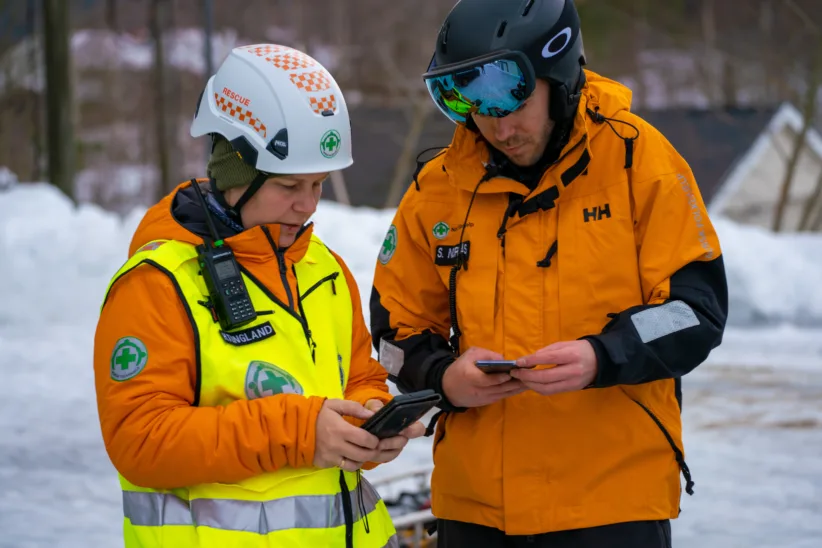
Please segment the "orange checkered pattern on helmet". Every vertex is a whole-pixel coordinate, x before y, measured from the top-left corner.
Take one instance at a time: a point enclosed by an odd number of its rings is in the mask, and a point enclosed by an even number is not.
[[[337,108],[337,103],[335,95],[331,94],[330,96],[316,97],[310,97],[309,99],[310,105],[313,111],[318,114],[322,114],[323,111],[330,110],[336,112]]]
[[[241,49],[258,56],[259,57],[263,57],[268,56],[272,54],[287,51],[291,49],[280,45],[265,44],[267,45],[262,45],[246,46],[239,49]]]
[[[303,53],[288,47],[275,45],[262,45],[258,46],[248,46],[241,49],[262,58],[271,63],[276,67],[285,70],[294,70],[314,67],[317,63],[310,57]]]
[[[285,70],[293,70],[310,68],[316,66],[316,62],[305,54],[293,50],[288,52],[274,54],[264,59],[269,62],[270,62],[276,67]]]
[[[288,47],[270,44],[265,45],[247,46],[241,49],[264,60],[279,69],[289,71],[289,79],[308,100],[310,106],[315,113],[320,114],[328,110],[336,112],[338,107],[338,101],[334,94],[324,95],[318,95],[332,88],[332,77],[313,58],[297,50]]]
[[[215,93],[215,100],[219,108],[225,113],[235,119],[248,125],[264,138],[268,135],[266,127],[259,118],[255,117],[251,111],[235,104],[232,100]]]
[[[317,92],[326,90],[331,87],[331,83],[325,71],[311,71],[313,72],[301,73],[303,74],[294,73],[290,74],[291,81],[301,90],[308,92]]]

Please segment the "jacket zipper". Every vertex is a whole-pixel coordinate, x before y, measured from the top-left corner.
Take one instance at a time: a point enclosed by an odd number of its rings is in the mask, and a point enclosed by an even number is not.
[[[648,415],[655,423],[665,437],[674,453],[676,462],[679,466],[683,476],[686,481],[686,491],[689,495],[693,495],[693,488],[695,484],[692,478],[689,468],[685,462],[683,454],[665,427],[652,411],[643,404],[629,395],[623,390],[627,397],[645,411]]]
[[[294,309],[294,298],[289,284],[287,278],[287,270],[285,262],[284,253],[281,252],[275,249],[275,253],[277,257],[281,279],[283,283],[288,299],[288,303],[290,308]]]
[[[267,227],[263,226],[262,229],[277,258],[278,262],[280,275],[289,301],[288,306],[290,312],[300,323],[303,329],[312,357],[312,361],[316,362],[316,345],[312,337],[299,295],[299,287],[297,287],[297,309],[295,309],[294,297],[287,279],[287,268],[285,262],[285,252],[276,245]],[[295,237],[295,241],[299,238],[306,228],[304,225]],[[276,298],[269,291],[265,291],[268,296]],[[297,277],[296,272],[292,267],[296,281]]]

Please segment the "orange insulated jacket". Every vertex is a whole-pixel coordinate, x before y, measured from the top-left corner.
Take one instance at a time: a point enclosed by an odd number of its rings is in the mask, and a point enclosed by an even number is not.
[[[405,392],[432,387],[442,393],[442,375],[461,350],[478,345],[515,360],[556,342],[587,338],[598,358],[598,377],[589,389],[547,397],[528,391],[485,407],[458,410],[445,400],[434,440],[433,511],[437,517],[495,527],[512,535],[534,534],[630,521],[677,518],[681,493],[680,472],[691,491],[691,477],[685,463],[680,416],[679,378],[700,364],[721,341],[727,310],[727,290],[720,246],[689,165],[657,130],[630,112],[630,90],[586,70],[587,82],[567,145],[533,189],[499,171],[486,144],[475,131],[458,126],[449,148],[426,164],[405,194],[379,253],[371,299],[371,336],[391,379]]]

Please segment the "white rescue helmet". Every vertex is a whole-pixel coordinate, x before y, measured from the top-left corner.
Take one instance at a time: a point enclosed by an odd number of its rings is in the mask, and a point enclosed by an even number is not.
[[[246,163],[265,173],[287,174],[320,173],[344,169],[353,164],[349,114],[340,88],[329,72],[317,61],[303,52],[284,46],[272,44],[258,44],[234,48],[217,71],[208,81],[200,97],[190,131],[192,137],[217,133],[227,139]]]

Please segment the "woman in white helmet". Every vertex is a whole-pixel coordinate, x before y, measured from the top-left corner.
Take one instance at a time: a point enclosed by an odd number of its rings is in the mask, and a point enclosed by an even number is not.
[[[124,534],[126,547],[397,547],[397,538],[384,504],[359,469],[395,459],[409,439],[423,434],[422,424],[416,423],[397,436],[381,440],[357,426],[390,399],[385,372],[373,358],[355,281],[343,261],[314,236],[308,220],[315,211],[326,174],[352,165],[349,117],[341,91],[330,74],[314,58],[277,44],[235,48],[206,86],[198,103],[190,134],[214,139],[207,179],[186,181],[147,213],[134,235],[127,263],[113,276],[103,304],[95,340],[94,363],[99,414],[104,442],[123,486]]]

